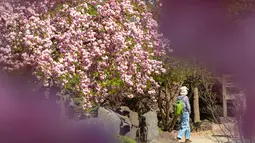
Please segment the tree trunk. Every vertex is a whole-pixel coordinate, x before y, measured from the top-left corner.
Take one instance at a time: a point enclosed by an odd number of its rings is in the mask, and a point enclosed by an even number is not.
[[[177,96],[179,95],[179,89],[182,85],[184,83],[180,82],[182,83],[173,83],[172,88],[173,86],[171,93],[171,101],[170,101],[172,106],[170,107],[172,108],[169,110],[173,111],[171,109],[172,109]],[[173,130],[178,118],[180,117],[174,115],[172,119],[171,124],[169,126],[169,132],[171,132]]]
[[[165,125],[167,130],[169,128],[170,118],[170,110],[171,112],[170,108],[171,110],[170,105],[171,107],[170,98],[171,94],[168,89],[168,87],[167,85],[165,91],[166,91],[165,95],[166,94],[165,98],[166,96],[166,112]]]
[[[163,113],[163,106],[162,108],[163,104],[162,97],[163,95],[162,94],[163,92],[161,88],[159,89],[158,100],[158,106],[160,114],[161,120],[162,118],[162,122],[164,125],[164,117],[165,115]]]
[[[194,100],[193,104],[194,110],[194,123],[200,122],[200,117],[199,102],[199,97],[198,88],[196,87],[194,87],[194,99],[192,100]]]
[[[226,95],[227,97],[227,92],[225,84],[226,84],[226,80],[224,76],[222,78],[222,89],[223,103],[223,117],[227,117],[227,113],[228,115],[227,110],[227,102]]]
[[[60,97],[60,101],[59,99],[57,103],[59,104],[60,111],[61,119],[61,120],[66,121],[67,118],[66,109],[64,97],[63,96],[65,95],[61,95]]]

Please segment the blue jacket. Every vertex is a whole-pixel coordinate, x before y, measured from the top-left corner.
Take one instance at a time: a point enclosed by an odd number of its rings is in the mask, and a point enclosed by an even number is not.
[[[188,96],[184,95],[180,96],[178,96],[176,100],[181,99],[183,102],[185,107],[184,112],[189,112],[189,115],[191,113],[191,109],[189,100]]]

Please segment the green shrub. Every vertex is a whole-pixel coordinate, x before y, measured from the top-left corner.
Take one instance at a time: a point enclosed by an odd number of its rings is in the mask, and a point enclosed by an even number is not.
[[[161,128],[158,128],[159,132],[159,133],[163,132]]]
[[[121,143],[136,143],[136,141],[128,137],[119,135],[117,137],[120,142]]]

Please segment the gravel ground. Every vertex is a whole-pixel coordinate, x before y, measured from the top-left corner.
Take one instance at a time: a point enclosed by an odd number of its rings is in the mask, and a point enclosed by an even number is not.
[[[212,134],[206,133],[208,134],[200,135],[202,134],[198,135],[198,134],[193,135],[192,133],[191,138],[191,139],[193,143],[228,143],[228,138],[223,136],[215,136],[211,133]],[[160,138],[156,139],[149,143],[177,143],[177,142],[173,140],[173,135],[170,134],[172,133],[166,133],[165,131],[165,133],[161,133],[161,136]],[[184,139],[180,142],[183,142],[184,143],[185,139]],[[163,137],[162,135],[163,134]]]
[[[208,131],[195,133],[191,133],[191,139],[193,143],[238,143],[232,140],[227,136],[223,134],[221,130],[219,125],[213,125],[213,131]],[[159,138],[152,141],[151,143],[175,143],[177,142],[173,140],[177,135],[177,131],[175,131],[171,133],[167,132],[163,132],[161,133]],[[183,139],[182,142],[184,143],[185,139]]]
[[[221,125],[214,124],[213,126],[213,130],[212,131],[208,131],[195,133],[191,133],[191,137],[192,143],[241,143],[241,141],[237,141],[230,138],[230,135],[225,135],[222,130],[223,126],[223,125],[219,126]],[[177,135],[177,131],[175,131],[170,133],[168,132],[164,132],[160,133],[160,137],[156,139],[149,143],[177,143],[174,139]],[[234,130],[234,125],[232,124],[228,124],[229,128],[230,129]],[[242,143],[250,143],[250,141],[245,141]],[[183,142],[184,143],[185,139],[184,139],[180,142]],[[224,125],[225,127],[226,125],[226,124]],[[227,133],[226,130],[225,133]]]

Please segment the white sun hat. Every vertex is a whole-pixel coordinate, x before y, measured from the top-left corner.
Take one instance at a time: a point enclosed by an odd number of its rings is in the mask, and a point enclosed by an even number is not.
[[[180,89],[180,95],[187,95],[188,94],[188,90],[189,90],[186,86],[182,86]]]

